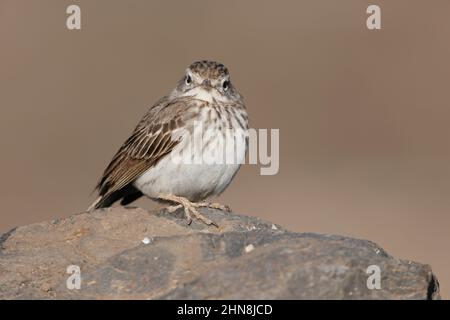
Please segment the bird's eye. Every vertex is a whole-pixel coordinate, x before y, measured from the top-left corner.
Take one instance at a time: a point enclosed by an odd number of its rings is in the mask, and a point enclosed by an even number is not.
[[[225,92],[226,91],[227,91],[229,87],[229,81],[227,80],[225,80],[222,85],[222,86]]]
[[[186,84],[188,85],[192,83],[192,79],[190,75],[187,75],[185,79]]]

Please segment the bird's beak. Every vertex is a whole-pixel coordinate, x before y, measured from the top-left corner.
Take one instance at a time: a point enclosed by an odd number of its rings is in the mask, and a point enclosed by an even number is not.
[[[201,85],[202,85],[202,86],[205,90],[209,91],[213,88],[212,87],[210,80],[207,79],[203,81]]]

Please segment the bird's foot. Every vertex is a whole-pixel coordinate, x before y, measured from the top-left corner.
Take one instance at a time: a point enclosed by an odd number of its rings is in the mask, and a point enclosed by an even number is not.
[[[185,198],[172,195],[161,195],[157,198],[164,200],[170,201],[178,204],[179,205],[170,206],[167,210],[171,213],[175,212],[179,208],[183,207],[189,226],[192,222],[192,216],[196,218],[201,221],[207,225],[212,225],[218,227],[218,224],[201,214],[197,209],[201,207],[207,207],[204,202],[196,203],[192,202]]]
[[[173,205],[166,208],[166,209],[169,213],[173,213],[180,208],[182,207],[184,207],[180,204],[176,205]]]
[[[195,204],[199,207],[205,207],[209,208],[216,209],[223,211],[226,213],[230,213],[231,212],[231,208],[227,205],[223,205],[219,203],[218,203],[200,202]]]

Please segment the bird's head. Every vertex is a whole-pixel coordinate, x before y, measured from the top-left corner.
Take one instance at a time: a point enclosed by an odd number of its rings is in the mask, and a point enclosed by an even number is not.
[[[240,100],[242,98],[230,81],[230,76],[227,68],[221,63],[213,61],[202,60],[193,63],[186,69],[185,74],[181,80],[179,81],[175,91],[178,95],[189,96],[208,101],[218,100],[223,102]]]

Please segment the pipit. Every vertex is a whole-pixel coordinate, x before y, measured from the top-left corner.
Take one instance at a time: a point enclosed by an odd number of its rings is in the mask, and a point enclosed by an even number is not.
[[[120,199],[120,205],[127,205],[144,195],[154,200],[172,204],[169,208],[170,213],[183,206],[188,223],[192,223],[192,216],[209,225],[218,225],[200,213],[198,208],[205,207],[224,209],[228,208],[217,203],[204,202],[208,197],[220,195],[231,182],[244,160],[248,145],[248,118],[243,99],[231,82],[228,70],[222,63],[204,60],[193,63],[187,68],[183,77],[170,94],[162,98],[147,111],[130,136],[120,148],[105,170],[96,188],[100,195],[88,209],[89,212],[94,209],[108,207]]]

